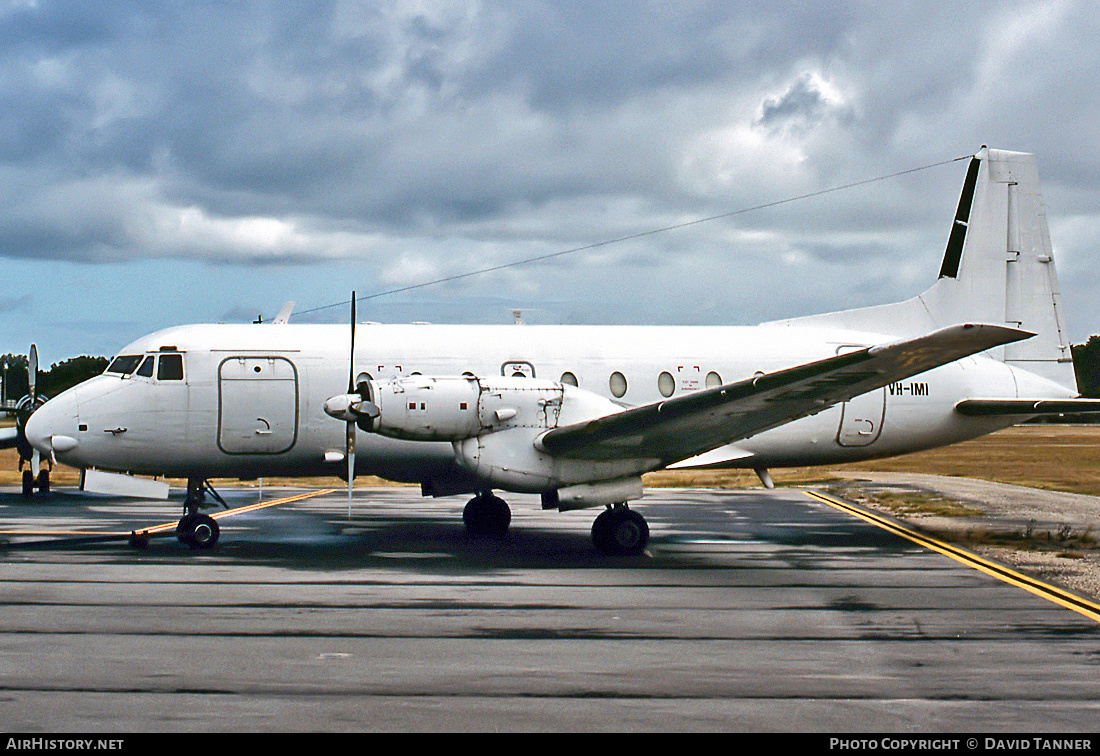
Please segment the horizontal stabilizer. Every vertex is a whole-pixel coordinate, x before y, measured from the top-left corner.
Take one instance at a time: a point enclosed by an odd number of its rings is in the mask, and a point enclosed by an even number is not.
[[[955,408],[959,413],[968,416],[1029,416],[1100,413],[1100,400],[1088,399],[1060,399],[1054,400],[1032,399],[968,399],[958,403]]]

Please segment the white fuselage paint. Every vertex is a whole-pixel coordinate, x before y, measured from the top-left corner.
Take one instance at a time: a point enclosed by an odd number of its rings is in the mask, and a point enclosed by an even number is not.
[[[71,449],[55,452],[58,460],[69,465],[150,475],[251,478],[268,475],[343,475],[346,425],[323,412],[325,399],[348,391],[349,327],[336,325],[259,324],[182,326],[140,338],[119,353],[127,355],[160,354],[166,347],[184,354],[184,380],[157,380],[156,376],[103,374],[55,398],[34,416],[38,432],[77,440]],[[662,400],[660,374],[672,375],[673,396],[704,387],[707,374],[713,372],[725,383],[827,357],[846,349],[893,341],[890,335],[811,327],[768,326],[728,327],[378,325],[357,327],[354,372],[381,379],[414,373],[435,376],[525,374],[556,381],[569,371],[581,387],[627,407]],[[736,443],[726,464],[744,467],[776,467],[826,464],[901,454],[981,436],[1019,419],[965,417],[954,411],[955,403],[968,397],[1070,396],[1067,390],[995,360],[976,355]],[[401,441],[359,431],[356,442],[356,472],[405,481],[426,481],[456,471],[451,443]],[[613,397],[610,376],[617,372],[626,378],[626,393]]]

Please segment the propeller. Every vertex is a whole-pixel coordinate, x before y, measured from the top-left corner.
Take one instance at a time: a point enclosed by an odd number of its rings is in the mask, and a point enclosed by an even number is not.
[[[348,466],[348,517],[351,518],[351,505],[353,494],[353,488],[355,460],[356,423],[354,419],[348,419],[346,426],[346,455]],[[353,290],[351,300],[350,337],[349,372],[348,391],[349,396],[355,393],[355,366],[354,362],[355,344],[356,310],[356,295]]]
[[[351,304],[351,340],[349,354],[349,376],[347,393],[330,397],[324,404],[323,410],[330,416],[346,422],[345,457],[348,465],[347,469],[349,512],[350,519],[355,465],[356,428],[361,428],[365,431],[372,431],[372,424],[379,415],[378,407],[370,400],[371,388],[368,380],[356,385],[354,354],[355,344],[356,309],[356,296],[353,290]]]
[[[30,402],[29,404],[30,412],[28,412],[23,422],[24,428],[26,421],[37,407],[37,398],[36,383],[38,368],[38,357],[36,345],[32,343],[28,357],[28,381]],[[37,449],[32,448],[31,459],[31,468],[33,476],[37,479],[39,473],[41,464],[40,453]]]
[[[30,445],[26,437],[25,428],[27,422],[35,410],[47,401],[48,397],[38,394],[37,389],[38,356],[36,345],[32,344],[28,356],[28,393],[18,400],[14,409],[16,421],[14,443],[19,456],[19,469],[22,470],[24,463],[30,462],[31,481],[24,479],[24,494],[28,493],[30,484],[39,479],[41,469],[41,453]]]

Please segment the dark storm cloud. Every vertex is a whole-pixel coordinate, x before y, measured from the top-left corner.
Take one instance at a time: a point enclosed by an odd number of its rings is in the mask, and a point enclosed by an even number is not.
[[[1087,218],[1096,214],[1100,150],[1092,137],[1100,96],[1088,77],[1097,64],[1097,13],[1083,2],[1000,2],[966,13],[925,3],[621,2],[392,2],[12,2],[0,7],[0,255],[12,260],[73,260],[88,264],[162,257],[230,264],[287,263],[288,269],[354,259],[363,282],[408,284],[736,210],[966,154],[984,143],[1037,152],[1049,201],[1065,195],[1077,216],[1069,255],[1092,244]],[[828,280],[813,294],[789,293],[790,314],[887,298],[881,273],[902,259],[916,271],[896,285],[908,296],[923,264],[935,271],[962,177],[948,169],[649,239],[645,243],[453,284],[450,297],[558,297],[569,290],[579,303],[560,306],[573,317],[602,298],[623,301],[618,318],[671,320],[686,316],[682,303],[636,296],[657,280],[678,291],[712,280],[715,314],[725,295],[747,322],[778,304],[761,292],[789,276]],[[769,271],[752,288],[738,270]]]

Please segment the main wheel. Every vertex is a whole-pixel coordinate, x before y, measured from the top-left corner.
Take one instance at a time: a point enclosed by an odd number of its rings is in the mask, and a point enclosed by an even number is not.
[[[506,502],[491,494],[478,495],[470,500],[464,509],[463,520],[469,533],[475,536],[501,536],[507,533],[510,523],[510,510]]]
[[[634,556],[642,553],[647,545],[649,538],[648,524],[643,516],[624,506],[619,506],[602,513],[593,524],[592,533],[593,542],[598,549],[606,554],[616,556]]]
[[[35,481],[34,476],[31,470],[25,469],[22,473],[22,496],[29,498],[34,496],[34,487]]]

